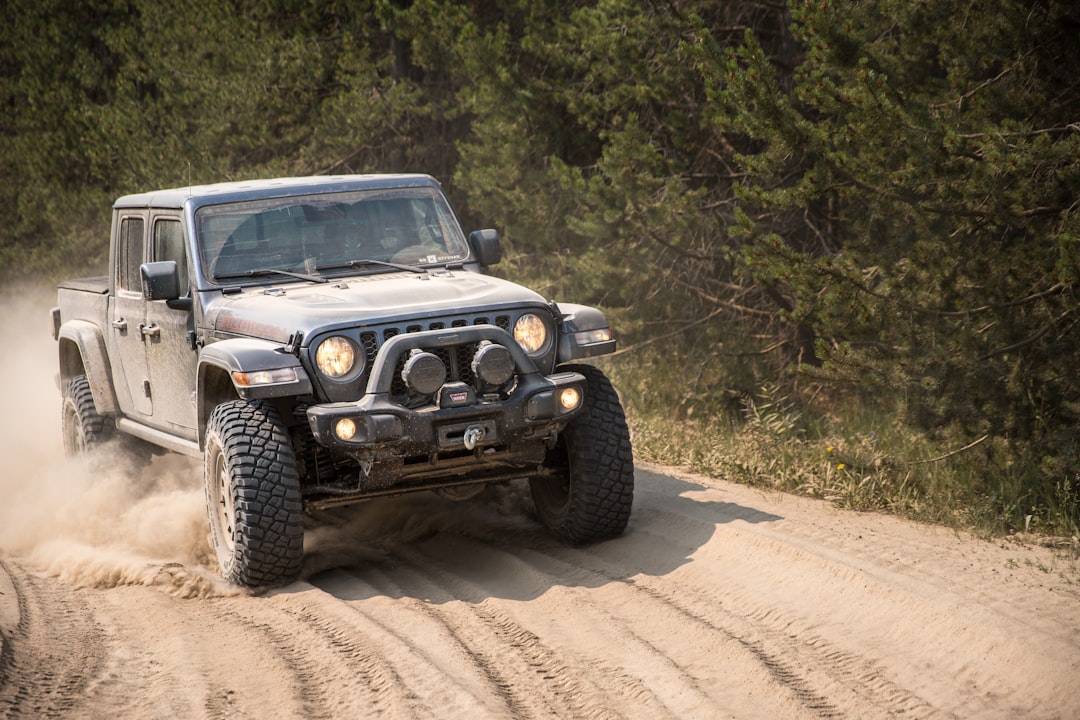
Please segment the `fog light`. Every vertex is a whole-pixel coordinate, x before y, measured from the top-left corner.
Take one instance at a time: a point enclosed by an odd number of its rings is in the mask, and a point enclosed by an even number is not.
[[[581,402],[581,393],[576,387],[568,387],[562,389],[559,393],[559,402],[563,412],[569,412],[578,408]]]
[[[337,421],[335,425],[335,433],[340,440],[349,441],[355,436],[357,428],[354,420],[349,418],[342,418]]]

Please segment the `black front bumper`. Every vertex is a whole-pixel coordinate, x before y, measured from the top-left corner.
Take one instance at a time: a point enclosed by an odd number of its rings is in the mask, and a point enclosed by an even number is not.
[[[585,406],[585,377],[572,371],[543,376],[509,333],[497,327],[487,325],[403,334],[389,339],[381,349],[370,374],[365,394],[357,401],[310,406],[305,412],[314,438],[325,449],[354,458],[360,470],[355,488],[361,494],[401,485],[436,485],[449,481],[485,480],[507,469],[538,467],[560,430]],[[419,408],[406,407],[390,396],[401,357],[411,351],[477,343],[485,340],[505,346],[515,360],[515,375],[509,392],[493,394],[459,383],[448,383]],[[575,409],[566,412],[559,403],[560,390],[573,387],[582,398]],[[342,421],[354,428],[352,437],[344,440],[337,428]]]

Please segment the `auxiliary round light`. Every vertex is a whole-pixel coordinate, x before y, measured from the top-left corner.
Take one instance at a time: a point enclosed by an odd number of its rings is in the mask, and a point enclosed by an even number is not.
[[[316,351],[316,363],[321,372],[333,379],[337,379],[349,374],[354,369],[356,362],[356,351],[353,343],[343,336],[331,336],[320,343]]]
[[[560,406],[563,412],[569,412],[576,409],[581,404],[581,392],[575,387],[566,387],[561,390],[558,396]]]
[[[350,418],[342,418],[337,421],[335,425],[335,433],[340,440],[348,441],[355,437],[357,428],[355,421]]]
[[[433,395],[445,383],[447,375],[447,368],[443,361],[433,353],[413,350],[401,373],[401,378],[412,391],[421,395]]]
[[[498,344],[488,342],[481,345],[475,355],[471,366],[475,375],[488,385],[495,387],[502,386],[513,376],[516,366],[513,356],[507,348]]]
[[[513,334],[515,339],[528,354],[539,354],[545,347],[548,337],[547,328],[541,317],[532,313],[526,313],[517,320],[514,326]]]

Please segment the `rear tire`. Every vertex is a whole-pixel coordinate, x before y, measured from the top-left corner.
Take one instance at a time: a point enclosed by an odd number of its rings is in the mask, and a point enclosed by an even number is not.
[[[556,472],[555,476],[530,479],[530,489],[537,512],[544,525],[559,539],[572,545],[580,545],[616,537],[625,530],[631,513],[634,482],[634,471],[631,442],[622,407],[615,390],[603,372],[594,367],[584,365],[559,368],[580,373],[587,378],[586,407],[567,426],[560,435],[556,448],[549,452],[545,465]]]
[[[299,577],[303,556],[302,500],[295,456],[285,427],[277,410],[267,402],[238,400],[221,404],[214,409],[208,422],[204,463],[204,478],[211,536],[223,578],[235,584],[257,587],[285,585]]]
[[[84,374],[70,378],[64,388],[62,410],[62,432],[65,454],[70,457],[83,455],[101,446],[111,436],[111,425],[104,416],[98,413],[87,377]]]

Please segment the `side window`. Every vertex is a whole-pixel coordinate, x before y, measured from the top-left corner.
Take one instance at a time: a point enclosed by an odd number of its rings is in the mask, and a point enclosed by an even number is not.
[[[143,261],[144,219],[139,217],[125,217],[121,219],[117,280],[120,288],[127,291],[141,293],[141,284],[140,267]]]
[[[172,260],[177,263],[181,293],[186,296],[189,292],[187,254],[181,224],[178,219],[159,219],[154,222],[153,243],[153,260],[158,261],[165,261]]]

